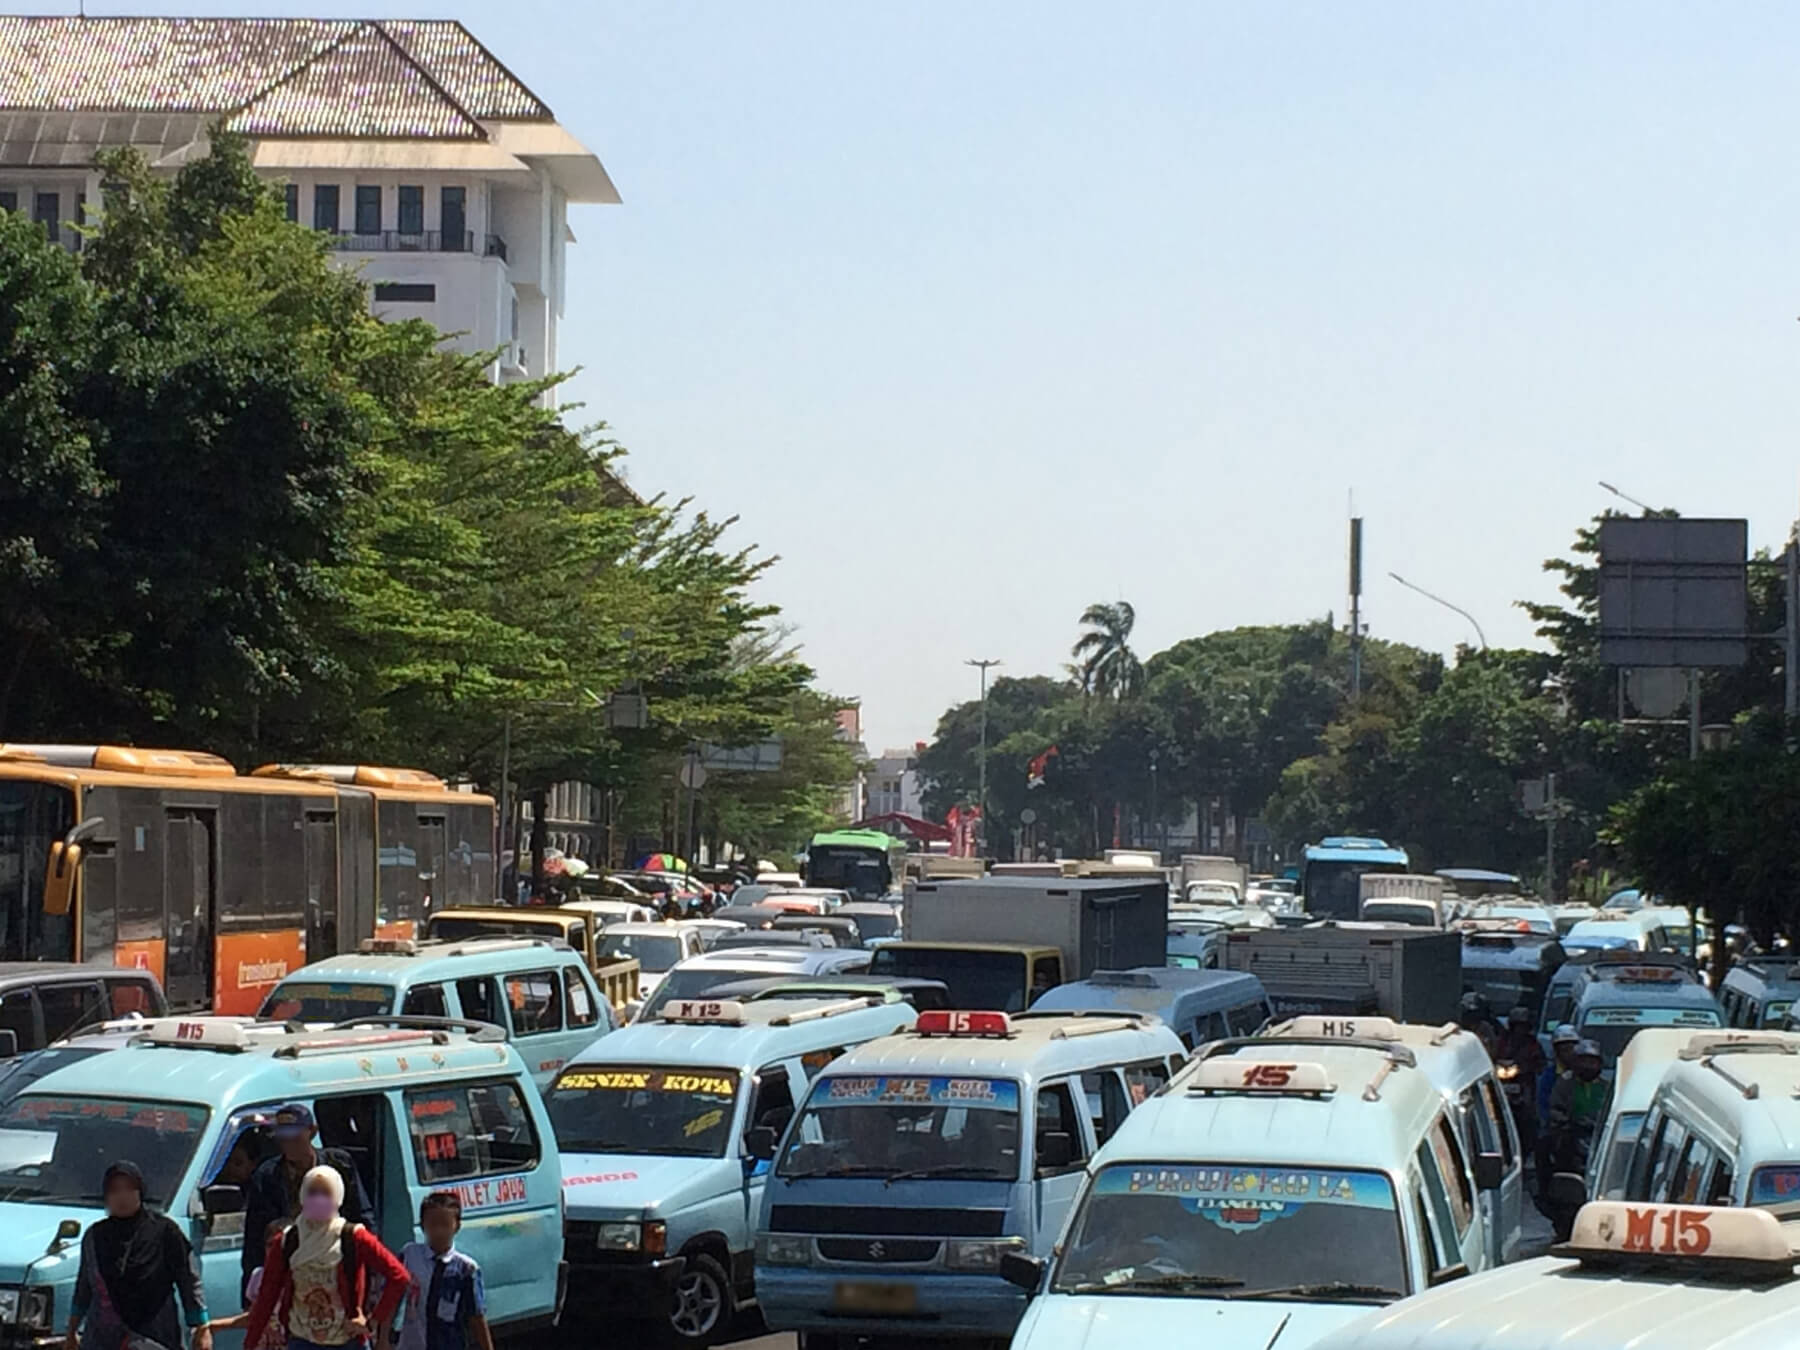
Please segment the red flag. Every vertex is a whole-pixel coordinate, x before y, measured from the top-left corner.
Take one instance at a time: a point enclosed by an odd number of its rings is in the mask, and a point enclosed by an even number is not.
[[[1050,758],[1060,755],[1057,745],[1052,745],[1028,763],[1028,789],[1034,789],[1043,786],[1046,780],[1047,769]]]

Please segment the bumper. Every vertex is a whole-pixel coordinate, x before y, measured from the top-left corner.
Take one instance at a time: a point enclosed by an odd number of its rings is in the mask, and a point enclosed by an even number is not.
[[[864,1274],[853,1269],[769,1266],[759,1266],[756,1275],[758,1305],[770,1329],[830,1334],[897,1335],[919,1340],[959,1337],[1009,1338],[1025,1313],[1027,1296],[995,1275],[924,1272],[914,1276]]]
[[[564,1320],[611,1314],[630,1317],[660,1317],[666,1313],[675,1283],[685,1267],[685,1257],[673,1257],[640,1263],[597,1265],[576,1264],[568,1268],[566,1297],[564,1305]]]

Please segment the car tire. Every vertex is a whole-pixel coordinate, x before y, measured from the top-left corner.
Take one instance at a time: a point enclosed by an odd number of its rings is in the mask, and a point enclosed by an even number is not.
[[[724,1339],[730,1327],[735,1306],[730,1279],[725,1270],[713,1257],[704,1253],[692,1253],[687,1256],[685,1267],[673,1287],[666,1325],[666,1342],[679,1350],[701,1350]]]

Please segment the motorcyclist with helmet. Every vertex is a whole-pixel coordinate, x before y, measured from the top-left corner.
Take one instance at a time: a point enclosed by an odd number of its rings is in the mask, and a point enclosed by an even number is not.
[[[1552,1173],[1585,1173],[1592,1144],[1610,1111],[1612,1086],[1602,1079],[1603,1055],[1596,1041],[1583,1038],[1574,1045],[1571,1056],[1571,1072],[1561,1077],[1552,1090],[1548,1125],[1549,1153]],[[1549,1216],[1556,1227],[1558,1241],[1567,1241],[1575,1216],[1576,1206],[1552,1205]]]

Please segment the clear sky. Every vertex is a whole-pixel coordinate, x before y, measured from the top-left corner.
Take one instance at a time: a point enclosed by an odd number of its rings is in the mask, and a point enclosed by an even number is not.
[[[793,619],[825,686],[861,698],[871,749],[927,737],[944,705],[976,691],[965,657],[1002,657],[1010,674],[1056,670],[1087,602],[1125,598],[1137,605],[1141,653],[1217,628],[1344,613],[1347,503],[1367,518],[1366,616],[1375,634],[1447,651],[1473,635],[1465,621],[1388,580],[1391,569],[1473,611],[1496,646],[1532,638],[1515,599],[1552,593],[1537,565],[1609,499],[1595,480],[1691,514],[1749,515],[1753,542],[1778,545],[1800,504],[1800,174],[1800,7],[1771,3],[1297,4],[643,0],[217,5],[194,2],[158,12],[459,16],[605,161],[625,204],[576,210],[563,359],[585,367],[573,389],[631,448],[630,481],[742,517],[739,535],[782,556],[764,589]],[[94,0],[90,13],[146,12],[145,4]]]

